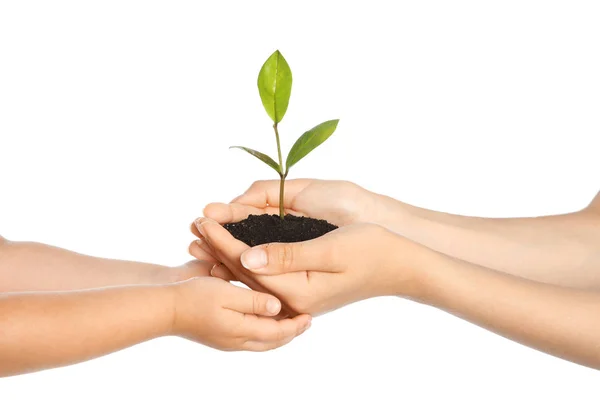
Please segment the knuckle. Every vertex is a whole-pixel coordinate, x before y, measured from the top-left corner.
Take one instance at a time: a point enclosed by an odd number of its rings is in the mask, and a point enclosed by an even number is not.
[[[260,302],[259,295],[257,294],[253,294],[252,299],[252,310],[253,314],[260,314]]]
[[[344,180],[340,181],[339,182],[340,186],[347,190],[349,190],[354,194],[360,187],[355,183],[350,181]]]
[[[264,186],[267,181],[263,180],[257,180],[251,184],[250,189],[253,190],[258,189]]]
[[[290,244],[287,243],[272,247],[274,250],[274,256],[276,265],[280,270],[285,272],[291,270],[294,262],[294,247]]]

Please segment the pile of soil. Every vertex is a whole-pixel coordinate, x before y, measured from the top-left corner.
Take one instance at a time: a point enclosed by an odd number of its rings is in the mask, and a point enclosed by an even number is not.
[[[261,215],[250,215],[247,219],[234,223],[225,224],[224,227],[237,239],[252,247],[263,244],[277,242],[286,243],[306,241],[319,237],[329,232],[338,228],[338,227],[326,221],[312,218],[286,215],[282,221],[279,215],[272,215],[265,214]]]

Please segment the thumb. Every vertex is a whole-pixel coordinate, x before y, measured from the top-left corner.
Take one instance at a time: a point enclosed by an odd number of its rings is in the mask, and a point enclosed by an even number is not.
[[[304,242],[290,243],[273,243],[255,247],[244,252],[241,256],[241,262],[244,267],[256,274],[271,275],[276,275],[299,271],[341,272],[335,260],[334,249],[336,248],[332,246],[326,246],[327,241],[321,241],[317,239]]]

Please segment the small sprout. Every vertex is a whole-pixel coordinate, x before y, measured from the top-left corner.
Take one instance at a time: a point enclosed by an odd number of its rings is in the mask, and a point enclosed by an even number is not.
[[[284,165],[282,157],[278,127],[287,110],[291,93],[292,83],[292,76],[291,69],[281,53],[277,50],[269,57],[260,70],[257,82],[260,96],[265,110],[274,123],[273,127],[276,140],[278,155],[278,163],[266,154],[243,146],[235,146],[229,147],[241,149],[261,160],[275,170],[280,177],[280,190],[279,213],[282,220],[285,216],[284,205],[284,190],[285,180],[291,167],[330,137],[336,129],[339,120],[332,120],[321,123],[304,133],[291,148]]]

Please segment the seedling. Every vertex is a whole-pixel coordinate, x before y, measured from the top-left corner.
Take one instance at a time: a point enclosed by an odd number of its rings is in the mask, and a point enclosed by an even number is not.
[[[262,103],[267,113],[272,120],[276,140],[278,155],[278,163],[269,156],[261,152],[242,146],[233,146],[229,148],[239,148],[254,156],[275,170],[280,177],[279,215],[283,220],[285,215],[284,206],[284,194],[285,180],[288,175],[290,168],[330,137],[336,129],[339,120],[330,120],[322,123],[305,132],[294,144],[288,154],[285,165],[283,163],[278,126],[287,111],[292,87],[292,75],[290,67],[281,53],[277,49],[264,63],[258,75],[258,88]]]

